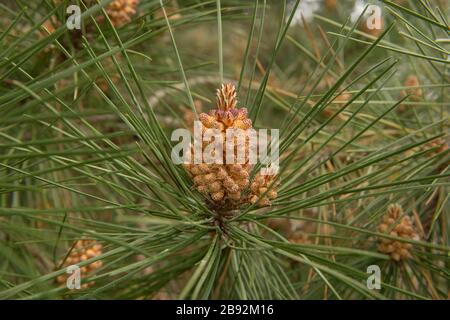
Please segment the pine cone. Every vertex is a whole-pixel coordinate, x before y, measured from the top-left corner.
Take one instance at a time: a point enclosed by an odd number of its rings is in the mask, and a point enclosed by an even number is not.
[[[377,229],[379,233],[384,233],[402,238],[415,240],[419,240],[419,236],[413,225],[411,218],[409,216],[405,215],[401,206],[396,204],[389,205],[386,213]],[[412,257],[410,251],[412,244],[384,238],[379,238],[378,251],[382,253],[387,254],[395,261],[398,261]]]
[[[63,267],[67,267],[71,265],[75,265],[81,262],[98,256],[102,254],[102,250],[103,246],[94,240],[81,239],[76,242],[70,254],[64,262]],[[103,264],[101,260],[98,260],[90,264],[80,267],[80,271],[81,281],[85,278],[91,273],[102,266]],[[65,284],[67,279],[67,275],[62,275],[57,277],[56,281],[60,284]],[[92,280],[91,282],[81,284],[81,288],[85,289],[95,284]]]
[[[243,192],[249,185],[249,174],[252,166],[249,162],[249,138],[245,130],[252,128],[251,120],[247,118],[247,108],[236,109],[237,100],[235,87],[232,84],[222,85],[222,87],[217,92],[217,109],[210,110],[209,114],[202,113],[198,116],[201,123],[203,132],[208,129],[216,129],[220,130],[223,140],[223,164],[190,164],[186,165],[186,169],[190,174],[198,191],[205,194],[209,195],[212,200],[217,203],[222,203],[227,201],[233,204],[237,204],[242,200]],[[226,164],[226,129],[242,129],[244,145],[244,164],[238,164],[238,151],[237,145],[239,141],[235,136],[234,157],[233,164]],[[203,150],[212,142],[203,142]]]

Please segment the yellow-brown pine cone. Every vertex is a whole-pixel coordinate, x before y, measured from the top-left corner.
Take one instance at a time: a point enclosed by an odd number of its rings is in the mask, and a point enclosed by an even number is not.
[[[237,109],[236,91],[234,85],[230,84],[226,84],[217,90],[217,109],[210,110],[209,114],[202,113],[198,116],[202,126],[202,133],[209,129],[217,129],[221,132],[223,139],[223,155],[221,155],[224,164],[187,164],[185,167],[192,177],[195,186],[198,191],[209,196],[214,202],[219,203],[226,201],[237,204],[243,201],[243,192],[249,185],[249,174],[252,166],[249,162],[249,156],[250,150],[248,129],[252,129],[252,124],[251,120],[247,118],[247,108]],[[230,155],[234,158],[233,164],[227,164],[226,153],[226,129],[241,129],[238,137],[234,137],[234,153]],[[212,142],[204,141],[202,147],[202,152]],[[239,159],[239,152],[242,152],[243,158]],[[238,146],[243,148],[238,152]],[[245,145],[238,145],[241,143]]]
[[[389,234],[389,235],[413,240],[419,240],[419,235],[414,227],[411,219],[409,216],[405,215],[401,206],[396,204],[389,205],[386,213],[383,217],[381,222],[377,229],[378,232]],[[412,257],[410,251],[412,244],[384,238],[379,239],[378,251],[390,256],[393,261],[398,261]]]
[[[75,265],[81,262],[98,256],[102,254],[103,246],[95,240],[81,239],[75,242],[75,244],[70,254],[64,262],[63,267],[67,267],[71,265]],[[103,264],[101,260],[98,260],[90,264],[80,267],[81,287],[86,288],[95,284],[93,281],[87,283],[83,283],[83,279],[87,278],[89,274],[100,268]],[[67,280],[68,275],[62,275],[57,277],[56,281],[60,284],[65,284]]]
[[[259,173],[254,178],[251,183],[250,187],[249,202],[253,204],[256,203],[260,206],[269,206],[273,200],[277,197],[277,192],[276,188],[279,182],[272,183],[276,180],[276,176],[267,175],[263,175]]]
[[[132,17],[136,14],[137,6],[140,0],[114,0],[105,7],[105,10],[113,25],[118,28],[124,25],[132,20]],[[104,16],[100,15],[97,19],[97,21],[102,22],[104,21]],[[96,4],[96,1],[88,0],[88,4]]]

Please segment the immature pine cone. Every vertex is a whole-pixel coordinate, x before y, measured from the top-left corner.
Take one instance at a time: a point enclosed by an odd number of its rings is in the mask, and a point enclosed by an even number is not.
[[[221,203],[227,201],[233,204],[237,204],[241,201],[243,190],[247,188],[249,184],[249,174],[252,166],[249,162],[249,139],[246,130],[252,128],[252,124],[251,120],[247,118],[247,108],[237,109],[236,91],[234,85],[228,83],[217,90],[217,109],[210,110],[209,114],[202,113],[198,116],[202,126],[202,132],[208,129],[217,129],[221,132],[223,139],[223,164],[187,164],[185,167],[190,174],[198,191],[205,194],[209,195],[214,202]],[[226,164],[226,129],[242,129],[244,145],[244,158],[243,164],[239,164],[237,160],[238,157],[237,146],[240,140],[235,137],[234,154],[234,164]],[[203,151],[211,142],[203,141]]]
[[[102,245],[96,242],[95,240],[81,239],[76,242],[70,254],[65,261],[63,267],[67,267],[71,265],[75,265],[81,262],[100,255],[102,254]],[[80,267],[80,271],[81,281],[87,277],[91,273],[102,266],[102,260],[98,260],[90,264]],[[62,275],[57,277],[57,282],[61,284],[65,284],[67,279],[67,275]],[[81,284],[81,288],[86,288],[91,286],[96,283],[92,281],[90,282]]]
[[[250,162],[250,152],[256,150],[251,150],[249,132],[252,127],[252,122],[247,116],[247,108],[236,108],[237,103],[235,86],[231,84],[226,84],[217,90],[217,109],[212,110],[207,114],[202,112],[199,116],[203,133],[208,129],[215,129],[219,130],[222,136],[223,155],[222,156],[223,164],[191,164],[184,165],[191,176],[198,191],[209,196],[216,203],[222,205],[226,202],[234,206],[243,203],[258,203],[259,206],[266,206],[270,204],[270,200],[277,198],[277,193],[273,187],[270,191],[263,195],[274,180],[275,176],[257,174],[251,184],[249,180],[250,173],[253,166]],[[233,159],[233,164],[226,164],[227,160],[226,147],[227,142],[226,137],[226,129],[239,129],[242,136],[234,137],[234,152],[231,156]],[[202,151],[212,142],[204,141],[202,145]],[[243,149],[243,159],[239,159],[239,149]],[[250,185],[250,195],[243,194]]]
[[[409,216],[405,215],[401,206],[396,204],[389,205],[386,213],[382,219],[381,223],[378,227],[378,232],[407,239],[419,240],[419,236],[413,225],[413,224]],[[382,253],[390,255],[391,259],[398,261],[412,257],[411,256],[410,251],[412,244],[384,238],[379,239],[378,251]]]

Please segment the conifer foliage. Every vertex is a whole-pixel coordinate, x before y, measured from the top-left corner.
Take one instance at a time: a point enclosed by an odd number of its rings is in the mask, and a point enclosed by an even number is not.
[[[0,299],[446,299],[450,293],[449,100],[449,1],[385,0],[381,1],[217,0],[210,1],[152,0],[4,0],[0,6]],[[196,120],[202,133],[214,128],[227,143],[226,129],[240,129],[240,135],[231,139],[244,150],[243,163],[175,163],[170,155],[177,142],[171,134],[180,128],[192,133]],[[249,161],[252,150],[248,131],[279,130],[279,170],[273,175],[264,174],[265,163]],[[372,268],[380,268],[380,287],[375,289],[367,283]],[[212,142],[202,141],[200,151],[206,151]],[[79,275],[80,288],[69,285]],[[231,158],[238,159],[237,149],[232,148]],[[212,155],[226,160],[225,152]]]

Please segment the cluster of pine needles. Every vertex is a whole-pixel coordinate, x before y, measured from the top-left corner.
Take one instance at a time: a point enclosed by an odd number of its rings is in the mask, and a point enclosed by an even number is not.
[[[0,299],[447,299],[450,295],[449,105],[450,50],[449,1],[427,0],[365,1],[382,9],[380,29],[368,28],[369,6],[353,15],[354,1],[244,0],[9,0],[0,2]],[[171,161],[172,133],[177,128],[191,129],[194,121],[200,119],[205,126],[223,126],[224,114],[244,128],[280,129],[280,171],[270,180],[259,174],[262,164],[232,168],[185,167]],[[67,25],[69,5],[79,6],[81,28],[70,30]],[[68,288],[68,266],[80,267],[81,289]],[[380,270],[378,287],[369,285],[374,266]],[[216,89],[229,90],[222,95],[216,108]]]

